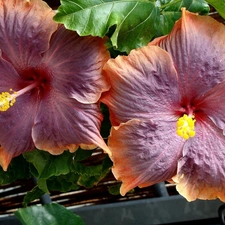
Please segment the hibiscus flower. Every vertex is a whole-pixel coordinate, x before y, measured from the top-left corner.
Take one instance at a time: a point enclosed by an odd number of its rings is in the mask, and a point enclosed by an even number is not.
[[[24,152],[37,148],[48,151],[53,154],[61,154],[66,148],[72,152],[80,146],[86,149],[93,148],[98,146],[107,151],[108,149],[99,132],[102,119],[99,107],[99,99],[102,92],[108,90],[109,86],[102,75],[102,67],[109,58],[109,54],[105,48],[103,39],[95,37],[81,37],[76,33],[65,29],[63,25],[59,25],[53,21],[54,11],[44,2],[40,0],[0,0],[0,105],[0,163],[5,171],[6,170],[12,158]]]
[[[224,135],[225,125],[225,26],[207,16],[201,16],[188,12],[183,8],[181,19],[177,22],[169,35],[155,39],[149,45],[133,51],[127,56],[119,56],[115,59],[110,59],[104,68],[106,76],[110,80],[112,87],[101,99],[109,108],[113,127],[109,138],[108,145],[112,153],[111,157],[114,163],[113,172],[116,178],[122,181],[121,194],[124,195],[135,186],[144,187],[167,180],[174,182],[179,193],[191,201],[197,199],[210,199],[219,198],[225,202],[225,139]]]

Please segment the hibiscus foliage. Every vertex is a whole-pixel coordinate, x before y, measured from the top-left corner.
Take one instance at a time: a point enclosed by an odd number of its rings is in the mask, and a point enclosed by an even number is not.
[[[133,49],[147,44],[153,37],[167,34],[171,29],[176,21],[181,15],[180,8],[185,7],[190,11],[202,14],[207,14],[209,11],[209,7],[205,0],[184,0],[180,1],[174,0],[170,1],[166,0],[149,1],[137,0],[133,1],[127,0],[89,0],[85,1],[79,0],[62,0],[58,12],[54,18],[57,22],[62,23],[69,29],[77,31],[82,36],[90,35],[102,37],[109,33],[110,37],[111,45],[122,52],[128,52]]]
[[[222,17],[225,18],[225,1],[210,0],[207,0],[208,3],[213,6]]]
[[[53,204],[46,204],[46,205],[42,207],[38,206],[34,206],[27,208],[23,209],[19,209],[15,214],[20,221],[23,225],[28,225],[32,224],[41,225],[47,225],[49,224],[60,225],[64,224],[71,225],[77,224],[75,225],[84,225],[84,224],[81,218],[65,208],[65,207],[55,203],[51,203]]]
[[[86,151],[79,148],[74,154],[66,151],[62,154],[58,156],[55,156],[43,151],[37,150],[30,152],[24,153],[23,157],[21,156],[14,158],[11,163],[6,173],[0,168],[0,183],[1,185],[9,183],[19,179],[25,179],[33,177],[37,178],[37,185],[25,196],[24,201],[24,206],[28,205],[30,201],[34,200],[38,198],[45,193],[49,193],[51,189],[51,191],[58,191],[65,192],[78,189],[82,186],[89,188],[98,183],[109,171],[111,169],[112,163],[107,155],[102,163],[97,165],[90,165],[88,166],[83,163],[84,160],[89,160],[90,156],[92,155],[93,151]]]

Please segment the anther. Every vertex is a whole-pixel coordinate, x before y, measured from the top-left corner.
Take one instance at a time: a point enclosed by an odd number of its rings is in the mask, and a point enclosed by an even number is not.
[[[187,116],[185,113],[183,116],[178,119],[177,124],[177,132],[176,130],[177,135],[182,137],[186,140],[190,138],[190,137],[194,137],[195,136],[195,132],[194,127],[195,129],[195,125],[196,119],[195,121],[194,116]]]
[[[11,94],[8,92],[2,92],[0,95],[0,111],[7,111],[16,101],[16,97],[17,93],[15,92],[11,93]],[[11,88],[10,91],[12,92]]]

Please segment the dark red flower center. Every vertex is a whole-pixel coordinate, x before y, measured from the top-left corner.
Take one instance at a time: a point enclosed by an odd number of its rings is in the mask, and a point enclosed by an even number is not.
[[[19,89],[20,90],[13,90],[10,88],[8,92],[2,92],[0,95],[0,111],[6,111],[16,102],[16,98],[28,92],[32,92],[32,94],[36,95],[40,98],[41,98],[50,91],[51,87],[52,74],[51,74],[50,70],[45,67],[39,67],[35,68],[31,68],[24,70],[20,73],[20,75],[22,79],[20,83],[19,85],[18,83]]]
[[[45,93],[50,89],[50,85],[52,80],[52,74],[50,70],[47,67],[43,66],[42,67],[32,68],[27,69],[21,72],[20,75],[22,77],[22,81],[20,85],[22,89],[32,83],[36,83],[37,84],[33,89],[32,91],[38,91],[39,95],[41,95]]]

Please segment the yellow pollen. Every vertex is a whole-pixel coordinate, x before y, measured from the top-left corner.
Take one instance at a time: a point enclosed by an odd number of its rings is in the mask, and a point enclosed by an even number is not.
[[[17,93],[15,92],[14,91],[11,95],[9,92],[2,92],[0,95],[0,111],[7,111],[16,101],[16,97]],[[9,90],[12,91],[12,89]]]
[[[177,124],[177,132],[176,130],[177,135],[182,137],[186,140],[190,138],[190,137],[194,137],[195,136],[195,132],[194,127],[195,129],[195,125],[196,119],[195,121],[194,116],[190,116],[192,117],[186,115],[185,113],[183,116],[178,119]]]

